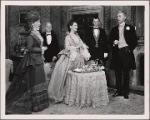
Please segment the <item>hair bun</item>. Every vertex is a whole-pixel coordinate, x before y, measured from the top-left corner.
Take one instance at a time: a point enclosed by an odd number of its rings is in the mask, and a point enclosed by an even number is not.
[[[38,12],[36,11],[31,11],[29,12],[28,12],[26,16],[26,21],[29,22],[27,23],[32,22],[32,23],[39,20],[40,18],[40,16]]]

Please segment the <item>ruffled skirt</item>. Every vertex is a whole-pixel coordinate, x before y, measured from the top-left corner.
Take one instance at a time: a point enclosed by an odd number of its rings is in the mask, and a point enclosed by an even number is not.
[[[56,64],[52,74],[50,82],[48,88],[48,92],[49,98],[51,103],[55,103],[62,102],[64,98],[65,94],[65,90],[66,78],[67,72],[70,70],[74,70],[72,69],[78,68],[84,65],[84,60],[83,56],[78,53],[74,61],[71,61],[69,57],[69,52],[68,52],[64,50],[59,53],[61,55],[59,59]]]
[[[49,106],[49,102],[47,90],[47,86],[45,78],[45,74],[43,64],[40,60],[36,62],[32,62],[35,60],[29,58],[32,58],[27,53],[24,58],[21,60],[20,64],[19,64],[14,77],[12,83],[9,88],[6,94],[6,114],[31,114],[29,113],[40,111]]]

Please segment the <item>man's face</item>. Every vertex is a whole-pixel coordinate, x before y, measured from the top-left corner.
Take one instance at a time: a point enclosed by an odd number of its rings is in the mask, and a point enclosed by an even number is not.
[[[99,19],[93,19],[93,23],[94,27],[99,27],[100,23]]]
[[[46,30],[46,32],[51,32],[52,28],[52,25],[49,23],[47,23],[45,28]]]
[[[117,15],[117,19],[119,24],[123,23],[125,21],[126,17],[124,14],[125,13],[118,13]]]

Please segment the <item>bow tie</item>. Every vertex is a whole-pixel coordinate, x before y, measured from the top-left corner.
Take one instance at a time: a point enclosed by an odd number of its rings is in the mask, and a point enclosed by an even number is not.
[[[47,36],[52,34],[49,33],[45,35],[47,35]]]
[[[124,23],[120,24],[119,23],[119,27],[122,27],[126,24]]]
[[[98,28],[92,28],[95,29],[100,29]]]

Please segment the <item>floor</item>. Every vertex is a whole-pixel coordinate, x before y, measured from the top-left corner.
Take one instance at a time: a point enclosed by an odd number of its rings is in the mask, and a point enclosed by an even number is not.
[[[80,108],[72,106],[70,107],[62,103],[57,104],[53,105],[51,105],[47,108],[42,111],[36,113],[32,113],[36,115],[39,114],[50,114],[57,115],[68,114],[76,115],[83,114],[81,115],[88,114],[92,114],[107,115],[105,114],[114,115],[121,115],[125,114],[132,115],[143,115],[144,113],[144,97],[143,95],[139,95],[132,92],[129,96],[129,99],[124,99],[123,97],[119,97],[113,98],[112,95],[114,92],[114,90],[113,89],[109,89],[109,105],[107,106],[102,106],[99,108],[94,108],[90,107]]]
[[[108,115],[106,114],[113,115],[117,115],[115,114],[121,115],[125,114],[132,115],[140,115],[144,114],[144,96],[143,96],[140,91],[140,94],[132,91],[129,96],[129,99],[124,99],[123,97],[119,97],[113,98],[112,95],[114,93],[114,89],[110,89],[108,90],[109,98],[109,102],[108,106],[101,106],[100,108],[96,108],[88,107],[80,108],[72,106],[70,107],[62,103],[57,104],[53,105],[51,105],[47,108],[42,111],[34,113],[31,114],[36,115],[50,115],[48,114],[55,115],[63,115],[67,114],[74,115],[94,114],[101,115]],[[49,68],[49,65],[47,65],[48,67],[46,68]],[[51,76],[46,76],[49,77]]]

